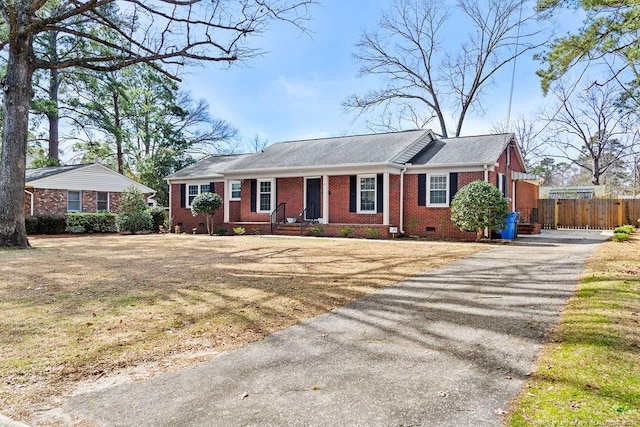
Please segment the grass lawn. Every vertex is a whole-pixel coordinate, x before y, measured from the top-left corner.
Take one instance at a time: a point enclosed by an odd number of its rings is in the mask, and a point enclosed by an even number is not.
[[[287,239],[252,236],[216,237],[193,235],[148,235],[144,236],[96,236],[31,239],[33,250],[0,250],[0,411],[13,418],[36,424],[50,424],[52,419],[42,421],[37,415],[59,406],[74,390],[95,388],[102,381],[116,377],[141,378],[163,371],[174,370],[224,351],[246,344],[383,287],[489,247],[485,245],[463,243],[381,241],[346,239]]]
[[[608,242],[600,246],[587,265],[587,270],[575,296],[571,298],[563,314],[561,322],[553,335],[553,341],[545,346],[538,367],[518,399],[512,403],[512,412],[507,423],[512,426],[615,426],[640,426],[640,235],[636,232],[627,243]]]

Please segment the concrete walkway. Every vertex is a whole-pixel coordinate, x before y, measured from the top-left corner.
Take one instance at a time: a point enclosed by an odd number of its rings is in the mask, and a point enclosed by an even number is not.
[[[534,361],[551,326],[555,324],[583,269],[583,262],[606,236],[598,232],[546,232],[542,236],[518,238],[514,244],[498,246],[363,298],[349,305],[269,336],[265,340],[228,352],[183,371],[74,397],[62,408],[65,412],[103,426],[336,426],[340,425],[359,426],[499,426],[509,401],[519,392],[528,373],[535,369]]]

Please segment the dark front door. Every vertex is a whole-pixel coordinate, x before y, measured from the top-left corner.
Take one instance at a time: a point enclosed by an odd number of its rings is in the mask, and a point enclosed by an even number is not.
[[[320,217],[320,192],[321,182],[320,178],[315,178],[311,179],[306,179],[306,199],[305,203],[307,211],[306,212],[306,219],[316,219]]]

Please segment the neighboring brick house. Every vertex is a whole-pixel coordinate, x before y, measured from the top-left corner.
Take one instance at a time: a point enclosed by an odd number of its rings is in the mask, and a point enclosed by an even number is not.
[[[73,165],[27,169],[25,175],[25,214],[30,215],[60,215],[70,212],[117,212],[119,197],[123,190],[130,186],[136,187],[148,198],[155,194],[155,190],[134,181],[100,164],[81,164]]]
[[[354,235],[364,236],[374,228],[381,237],[402,233],[427,237],[474,239],[474,234],[460,231],[450,220],[450,203],[458,189],[474,180],[485,180],[497,186],[509,199],[510,209],[529,212],[537,206],[539,178],[528,173],[513,133],[452,138],[439,138],[429,130],[410,131],[274,143],[258,153],[226,156],[210,156],[167,177],[170,188],[170,215],[174,225],[179,225],[183,231],[205,232],[204,218],[191,216],[190,203],[200,192],[213,191],[223,198],[223,206],[213,219],[215,223],[228,229],[241,225],[249,232],[260,230],[264,233],[288,228],[280,225],[283,219],[290,218],[297,223],[312,221],[322,224],[325,235],[337,235],[341,227],[350,226]]]

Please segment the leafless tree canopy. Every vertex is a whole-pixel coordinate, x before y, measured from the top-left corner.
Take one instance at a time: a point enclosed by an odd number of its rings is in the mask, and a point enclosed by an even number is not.
[[[630,112],[619,108],[620,87],[611,81],[603,86],[591,85],[569,88],[559,81],[549,94],[555,99],[555,106],[544,114],[549,124],[548,129],[551,144],[561,153],[558,157],[564,159],[590,173],[592,184],[597,185],[601,184],[600,179],[608,170],[626,159],[638,153],[639,132],[637,122]]]
[[[527,166],[531,167],[544,157],[547,143],[541,129],[537,125],[535,120],[524,116],[518,116],[512,120],[509,124],[503,123],[497,124],[493,126],[493,130],[498,133],[514,132],[525,162]]]
[[[468,113],[475,108],[482,110],[481,95],[497,72],[516,58],[538,47],[545,41],[540,26],[535,23],[536,13],[527,0],[458,0],[455,7],[438,0],[395,0],[390,10],[383,14],[376,30],[363,33],[354,56],[362,64],[358,75],[379,77],[385,86],[362,95],[354,94],[343,102],[344,107],[359,114],[381,108],[384,122],[394,123],[398,115],[415,126],[424,127],[435,118],[444,137],[449,135],[447,121],[449,110],[456,113],[453,135],[459,136]],[[455,50],[445,50],[445,31],[448,38],[446,45],[451,46],[456,38],[461,39]]]

